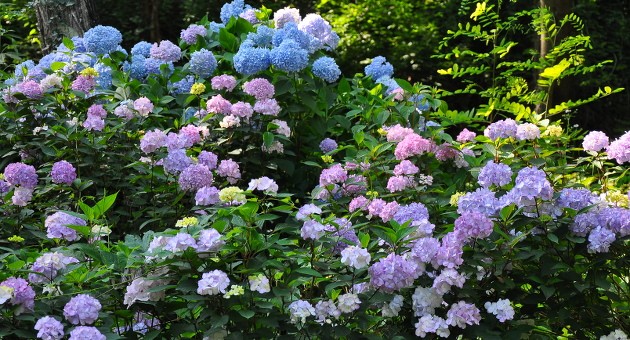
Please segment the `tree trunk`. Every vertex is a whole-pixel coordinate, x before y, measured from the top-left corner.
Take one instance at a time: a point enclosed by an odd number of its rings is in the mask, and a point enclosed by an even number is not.
[[[539,4],[540,8],[549,8],[558,22],[565,16],[573,12],[574,4],[574,0],[539,0]],[[549,91],[549,98],[548,102],[552,108],[556,104],[566,100],[572,96],[571,89],[574,82],[570,79],[565,78],[562,82],[553,86]],[[539,38],[538,50],[540,54],[540,59],[543,59],[553,47],[553,43],[545,33],[542,33]],[[555,40],[559,42],[570,34],[570,28],[565,27],[562,31],[559,32]],[[549,108],[538,105],[535,112],[539,113],[549,110]]]
[[[96,8],[93,0],[41,0],[35,1],[34,8],[36,13],[38,30],[39,30],[43,53],[46,54],[55,49],[57,45],[61,42],[64,36],[68,37],[81,36],[86,31],[93,26],[96,21]]]

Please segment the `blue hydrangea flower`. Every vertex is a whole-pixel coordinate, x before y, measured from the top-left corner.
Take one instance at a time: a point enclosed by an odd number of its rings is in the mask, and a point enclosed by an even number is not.
[[[127,62],[123,63],[123,70],[129,73],[130,76],[135,79],[142,80],[148,75],[147,70],[145,63],[146,59],[143,55],[132,55],[131,59],[131,63]]]
[[[200,50],[192,53],[190,61],[190,70],[193,74],[197,75],[202,78],[206,78],[212,75],[215,70],[217,66],[217,61],[212,52],[205,49]]]
[[[27,60],[15,66],[14,75],[15,79],[19,80],[23,80],[23,79],[28,73],[28,71],[34,67],[35,67],[35,63],[31,60]],[[26,74],[24,73],[24,69],[26,69]]]
[[[253,42],[256,47],[272,47],[272,40],[276,31],[276,30],[267,26],[261,25],[257,28],[256,34],[252,32],[248,34],[247,39]]]
[[[244,0],[235,0],[230,3],[227,3],[223,5],[220,12],[220,16],[221,20],[224,24],[228,23],[231,17],[237,17],[246,10],[252,8],[249,5],[245,6]]]
[[[396,81],[392,78],[384,76],[380,78],[375,82],[381,84],[386,88],[385,95],[390,95],[393,91],[398,89],[401,88]]]
[[[276,31],[272,38],[272,42],[274,47],[279,47],[284,41],[288,40],[292,40],[298,44],[301,49],[308,50],[311,45],[311,42],[313,38],[306,33],[299,30],[297,24],[289,22],[281,29]]]
[[[416,106],[417,110],[421,111],[425,111],[430,109],[431,107],[424,94],[417,94],[410,97],[409,100],[411,102]]]
[[[334,59],[330,57],[321,57],[315,61],[312,66],[312,70],[314,75],[330,83],[334,82],[338,79],[341,74],[340,70]]]
[[[98,26],[92,28],[84,34],[83,41],[87,51],[99,54],[105,54],[116,50],[117,46],[122,42],[122,35],[115,27],[98,25]]]
[[[112,85],[112,69],[108,66],[102,63],[96,63],[94,67],[98,74],[97,78],[96,76],[96,81],[99,86],[104,89],[109,89]]]
[[[234,67],[236,71],[244,75],[252,75],[264,71],[271,65],[270,50],[265,48],[251,47],[245,44],[244,42],[238,52],[233,56]]]
[[[171,94],[176,95],[185,93],[189,93],[192,86],[195,82],[194,76],[190,75],[187,76],[181,80],[176,82],[171,85]]]
[[[210,22],[209,27],[212,32],[218,33],[221,30],[219,29],[225,28],[225,24],[221,23],[217,23],[213,21],[214,22]]]
[[[139,55],[144,56],[142,57],[148,58],[150,55],[150,50],[152,46],[152,44],[148,42],[144,41],[141,41],[137,43],[132,47],[131,52],[132,56]]]
[[[378,57],[373,58],[371,63],[367,66],[366,66],[364,71],[366,75],[372,77],[372,79],[376,80],[384,76],[390,77],[391,78],[394,72],[393,67],[391,63],[387,62],[385,57],[380,56],[376,56]]]
[[[308,54],[307,50],[303,49],[298,43],[291,39],[286,39],[277,47],[271,50],[270,55],[272,65],[286,72],[296,72],[305,68],[308,64]]]
[[[153,58],[146,58],[145,60],[145,64],[146,70],[148,74],[161,74],[161,66],[163,65],[167,65],[169,70],[168,75],[169,77],[174,71],[174,67],[172,62],[167,62]]]

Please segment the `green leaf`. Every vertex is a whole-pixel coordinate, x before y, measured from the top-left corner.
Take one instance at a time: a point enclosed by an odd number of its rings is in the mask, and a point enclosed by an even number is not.
[[[94,219],[97,219],[102,216],[105,212],[109,210],[114,203],[116,199],[117,195],[117,193],[113,194],[105,197],[98,202],[96,204],[93,209],[94,213]]]
[[[239,310],[238,313],[245,318],[248,319],[252,318],[255,314],[255,312],[251,310]]]
[[[237,37],[226,29],[222,28],[219,33],[219,42],[223,48],[230,52],[236,52],[238,46]]]
[[[264,145],[268,148],[271,146],[274,140],[274,136],[273,133],[269,132],[264,132],[263,135],[263,139]]]
[[[320,273],[313,269],[308,267],[302,267],[297,269],[293,272],[295,272],[309,276],[318,277],[322,277],[322,275]]]

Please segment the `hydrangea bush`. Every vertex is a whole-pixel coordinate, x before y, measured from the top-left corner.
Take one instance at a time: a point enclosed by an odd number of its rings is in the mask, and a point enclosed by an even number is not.
[[[0,336],[49,339],[184,338],[383,338],[444,337],[489,338],[620,337],[628,332],[628,262],[626,258],[630,220],[626,163],[630,161],[630,132],[614,140],[600,132],[583,132],[533,114],[530,121],[471,119],[465,127],[450,118],[447,103],[434,98],[436,89],[394,78],[394,68],[382,57],[375,57],[363,74],[343,79],[333,57],[339,38],[324,18],[288,7],[274,13],[234,1],[222,7],[220,22],[199,22],[182,31],[180,42],[139,42],[128,52],[119,46],[123,38],[115,28],[98,26],[65,42],[38,62],[20,63],[2,89],[0,184],[3,224],[0,234]]]

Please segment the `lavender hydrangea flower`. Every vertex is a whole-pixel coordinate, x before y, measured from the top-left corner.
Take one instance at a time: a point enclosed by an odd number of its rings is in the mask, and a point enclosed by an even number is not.
[[[305,221],[310,218],[308,217],[313,214],[317,214],[318,215],[322,213],[322,209],[317,206],[313,204],[306,204],[299,209],[296,215],[296,219],[300,220]]]
[[[498,121],[491,124],[484,130],[484,135],[492,140],[496,140],[499,138],[504,138],[515,137],[518,129],[517,124],[514,120],[508,118],[508,119]]]
[[[87,294],[80,294],[70,299],[70,300],[64,307],[64,316],[71,324],[78,325],[88,325],[94,323],[98,318],[98,314],[102,307],[99,300]]]
[[[189,94],[191,90],[192,86],[195,82],[195,78],[191,75],[187,75],[187,76],[180,80],[171,84],[170,88],[172,88],[170,90],[173,95],[184,94]]]
[[[219,191],[216,187],[212,186],[206,186],[198,189],[195,195],[195,205],[212,205],[216,204],[220,202],[219,195]]]
[[[178,46],[167,40],[162,40],[159,44],[155,43],[152,46],[150,50],[150,57],[163,61],[168,62],[177,62],[181,57],[181,50]]]
[[[320,142],[319,146],[321,151],[325,153],[327,153],[337,149],[338,146],[336,141],[330,138],[325,138]]]
[[[451,287],[455,286],[459,288],[462,288],[466,280],[465,276],[464,276],[452,268],[444,268],[441,272],[434,280],[432,288],[434,289],[437,294],[444,295],[450,291]]]
[[[402,141],[398,143],[394,152],[396,159],[401,161],[413,156],[418,155],[432,151],[434,145],[432,141],[426,139],[415,133],[412,133],[405,136]]]
[[[201,231],[198,238],[197,245],[197,252],[212,252],[217,251],[226,243],[221,238],[221,234],[216,230],[211,228],[207,229]]]
[[[468,142],[473,141],[476,136],[476,133],[474,132],[469,131],[468,129],[464,128],[458,135],[456,139],[458,141],[456,142],[464,143]]]
[[[436,333],[438,336],[446,338],[450,336],[450,332],[448,328],[448,325],[444,319],[434,315],[428,314],[422,316],[415,325],[416,329],[414,334],[419,337],[425,337],[429,333]]]
[[[23,82],[16,85],[17,92],[20,92],[30,99],[38,99],[42,97],[43,93],[39,83],[33,80],[28,80]]]
[[[581,210],[591,205],[596,203],[597,197],[589,190],[585,188],[563,188],[560,192],[558,198],[556,202],[559,208],[568,208],[576,210]]]
[[[13,289],[12,297],[8,302],[13,305],[18,307],[16,311],[17,314],[20,314],[25,311],[33,311],[34,305],[35,292],[31,286],[29,285],[27,281],[21,278],[10,277],[0,283],[0,286],[5,286]]]
[[[305,68],[308,63],[308,51],[300,47],[300,45],[295,41],[291,39],[286,39],[277,47],[271,50],[270,55],[271,64],[281,70],[287,72],[297,72]]]
[[[626,133],[611,143],[606,149],[608,159],[615,159],[618,164],[622,164],[626,162],[630,162],[630,131],[627,131]]]
[[[83,37],[83,44],[88,52],[93,52],[97,54],[106,54],[115,51],[122,41],[122,35],[115,27],[98,25],[88,30]]]
[[[254,111],[263,115],[277,116],[281,109],[281,108],[275,99],[265,99],[256,101],[254,105]]]
[[[47,217],[45,221],[45,226],[47,229],[47,237],[52,238],[59,238],[64,239],[68,241],[74,241],[79,239],[79,236],[75,230],[66,226],[71,225],[86,226],[87,222],[81,218],[73,216],[63,212],[59,211]]]
[[[244,83],[243,88],[244,92],[255,97],[258,100],[269,99],[273,97],[275,93],[275,89],[274,85],[270,83],[267,79],[261,78],[256,78]]]
[[[501,187],[510,183],[511,181],[512,172],[511,168],[507,165],[500,163],[494,163],[491,159],[481,170],[478,177],[478,182],[483,188],[488,188],[492,185],[496,185]]]
[[[16,162],[18,163],[9,163],[4,170],[4,180],[11,185],[15,186],[19,186],[30,189],[35,189],[38,180],[35,168],[33,166],[24,164],[25,163]]]
[[[504,322],[508,320],[512,320],[514,316],[514,310],[510,303],[510,300],[506,299],[500,299],[495,302],[485,302],[484,306],[488,312],[495,315],[500,322]]]
[[[341,263],[355,268],[356,269],[361,269],[368,266],[371,259],[371,256],[367,250],[368,249],[361,248],[357,246],[348,246],[343,250],[341,252]]]
[[[588,238],[589,242],[587,248],[589,253],[593,253],[608,252],[610,245],[616,240],[615,233],[607,229],[600,226],[596,226],[590,233]]]
[[[246,20],[252,24],[256,24],[260,22],[256,16],[256,12],[258,12],[252,8],[247,8],[249,9],[246,9],[238,16]]]
[[[165,146],[166,144],[167,135],[162,131],[158,129],[155,129],[146,133],[142,138],[140,144],[140,149],[145,153],[151,153],[155,151],[159,148]]]
[[[185,251],[189,248],[197,249],[197,245],[195,239],[188,233],[181,232],[176,235],[169,238],[164,246],[163,250],[169,251],[173,253],[180,253]]]
[[[254,111],[251,105],[251,104],[244,102],[240,101],[238,102],[233,104],[231,108],[231,114],[237,117],[244,118],[246,120],[252,117]]]
[[[52,281],[57,276],[60,271],[65,269],[67,265],[80,262],[76,258],[56,252],[49,252],[43,254],[35,260],[30,270],[34,273],[30,273],[28,277],[29,282],[34,283],[44,283]]]
[[[106,340],[106,336],[101,333],[96,327],[88,326],[80,326],[73,329],[70,333],[69,340]]]
[[[311,13],[305,16],[303,20],[299,22],[298,27],[300,30],[309,34],[317,41],[317,45],[321,46],[328,50],[334,50],[337,46],[340,40],[338,35],[332,29],[331,24],[319,15],[319,14]]]
[[[219,270],[214,270],[207,273],[203,273],[202,278],[198,282],[198,286],[197,293],[201,295],[216,295],[220,293],[226,294],[225,293],[230,281],[226,273]]]
[[[413,259],[418,261],[422,263],[429,263],[433,262],[439,250],[440,246],[440,241],[432,237],[424,237],[417,239],[413,242],[413,246],[411,250],[411,255]]]
[[[604,133],[600,131],[592,131],[585,136],[582,143],[584,150],[589,151],[598,152],[605,148],[609,146],[609,140],[608,136]]]
[[[44,316],[37,321],[34,327],[34,329],[38,331],[37,338],[45,340],[59,340],[63,338],[64,334],[64,328],[63,324],[54,318],[50,316]]]
[[[192,159],[186,155],[186,151],[183,149],[176,149],[174,150],[170,150],[166,158],[163,159],[162,164],[164,168],[165,172],[172,174],[178,175],[179,174],[193,164]]]
[[[370,275],[370,285],[387,293],[392,293],[404,288],[411,287],[415,279],[419,277],[421,273],[418,269],[418,265],[414,262],[406,259],[401,256],[391,252],[386,258],[383,258],[369,267],[368,271]]]
[[[341,71],[339,67],[334,59],[329,57],[321,57],[313,62],[312,69],[314,75],[324,80],[329,83],[333,83],[340,77]]]
[[[206,106],[207,111],[211,113],[217,113],[225,115],[231,114],[231,110],[232,104],[228,100],[223,98],[223,96],[219,94],[212,97],[207,101]]]
[[[190,61],[190,71],[194,74],[202,78],[206,78],[210,76],[215,70],[217,66],[217,61],[212,52],[205,49],[199,49],[201,50],[192,53]]]
[[[401,205],[397,211],[393,218],[398,224],[403,224],[409,221],[414,222],[419,221],[428,220],[429,216],[428,210],[425,205],[419,202],[415,202],[407,205]]]
[[[301,237],[306,240],[310,239],[317,240],[322,237],[329,228],[329,226],[320,223],[314,220],[306,220],[303,224],[301,231]]]
[[[454,232],[448,232],[441,240],[441,245],[436,255],[435,260],[434,267],[440,265],[449,268],[456,268],[460,266],[463,262],[463,239],[458,233]]]
[[[468,212],[475,212],[480,213],[486,216],[495,216],[503,206],[498,198],[497,200],[494,192],[486,188],[478,188],[477,190],[465,194],[459,198],[457,205],[458,206],[457,213],[462,214]]]
[[[217,169],[217,173],[219,176],[226,177],[229,183],[234,184],[238,181],[241,177],[240,169],[238,163],[230,159],[227,160],[222,160],[219,164]]]
[[[147,117],[149,113],[153,111],[154,106],[152,102],[148,98],[144,97],[140,97],[133,102],[134,109],[141,115],[139,116]]]
[[[227,24],[232,17],[237,17],[247,9],[251,6],[245,5],[244,0],[235,0],[229,3],[225,3],[222,7],[220,11],[220,17],[223,24]]]
[[[276,28],[279,29],[283,28],[286,24],[291,22],[297,24],[299,24],[302,19],[299,13],[299,9],[286,7],[279,10],[274,13],[274,19],[273,17],[274,23]]]
[[[32,198],[33,193],[34,189],[23,187],[16,187],[13,194],[12,199],[12,204],[18,206],[24,206],[28,205],[28,204]]]
[[[386,61],[386,57],[378,56],[373,58],[371,63],[365,67],[364,71],[366,76],[370,76],[374,81],[382,77],[389,77],[391,78],[394,72],[392,64]]]
[[[193,44],[197,42],[197,37],[205,37],[207,34],[207,30],[204,26],[193,24],[187,28],[181,31],[180,38],[185,42],[189,44]]]
[[[211,185],[213,181],[213,177],[211,172],[208,167],[202,164],[191,165],[183,170],[179,177],[178,182],[182,190],[187,191],[196,191],[204,187]]]

